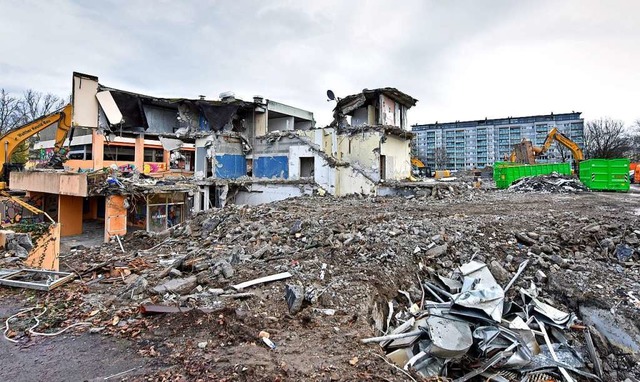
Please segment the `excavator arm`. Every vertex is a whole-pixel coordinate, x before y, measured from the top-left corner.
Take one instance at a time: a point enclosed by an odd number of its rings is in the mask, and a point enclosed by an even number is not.
[[[577,144],[560,132],[554,127],[548,134],[542,146],[540,147],[533,147],[529,141],[524,141],[515,147],[510,156],[509,159],[512,163],[518,161],[531,164],[535,164],[535,158],[547,152],[554,140],[571,151],[573,157],[576,162],[582,161],[584,157],[582,150]],[[520,155],[523,159],[519,158],[517,154],[519,149],[522,153]]]
[[[54,149],[54,157],[56,161],[60,161],[58,154],[62,148],[68,133],[72,126],[72,116],[73,108],[71,104],[67,104],[63,109],[50,114],[46,115],[27,124],[11,130],[0,137],[0,175],[4,175],[4,164],[9,163],[11,156],[18,147],[22,143],[32,136],[52,125],[58,122],[58,127],[56,133]]]
[[[573,156],[574,160],[578,162],[583,160],[584,156],[581,148],[577,144],[567,137],[558,131],[555,135],[556,141],[570,150]]]

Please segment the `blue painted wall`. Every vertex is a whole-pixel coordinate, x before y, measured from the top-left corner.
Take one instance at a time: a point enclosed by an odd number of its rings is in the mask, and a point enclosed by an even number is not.
[[[259,157],[253,160],[253,176],[259,178],[281,178],[288,179],[288,156],[271,156],[267,157]]]
[[[247,175],[246,171],[247,169],[246,160],[245,156],[241,155],[235,155],[225,154],[223,155],[216,155],[215,158],[216,162],[215,167],[215,177],[219,179],[232,179]]]

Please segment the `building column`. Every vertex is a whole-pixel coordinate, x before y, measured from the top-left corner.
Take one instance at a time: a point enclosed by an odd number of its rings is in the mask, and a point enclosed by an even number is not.
[[[105,243],[109,242],[110,238],[114,236],[124,236],[127,232],[127,210],[125,207],[125,196],[121,195],[112,195],[105,198],[105,218],[104,241]]]
[[[59,195],[58,200],[58,221],[60,224],[60,234],[62,237],[78,235],[82,234],[83,204],[83,197],[64,195]]]
[[[170,168],[170,151],[166,150],[163,150],[163,161],[165,165],[165,170],[169,170]]]
[[[92,149],[91,147],[92,152],[93,170],[98,170],[104,167],[103,163],[104,155],[104,135],[100,134],[94,129],[92,132]]]
[[[135,151],[134,164],[137,171],[141,173],[144,172],[144,134],[139,134],[135,140]]]

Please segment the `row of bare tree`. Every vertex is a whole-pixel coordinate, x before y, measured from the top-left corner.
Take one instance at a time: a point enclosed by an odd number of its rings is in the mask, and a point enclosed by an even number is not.
[[[640,120],[636,121],[633,127],[627,129],[623,121],[610,118],[602,118],[589,121],[585,124],[584,131],[584,150],[586,158],[599,158],[603,159],[624,158],[628,158],[635,162],[640,160]]]
[[[66,102],[60,97],[50,93],[45,94],[31,89],[27,90],[23,93],[18,95],[11,94],[4,89],[0,89],[0,136],[15,128],[62,108]],[[23,163],[28,160],[29,146],[28,140],[18,148],[11,158],[12,162],[17,163]]]
[[[0,89],[0,133],[4,133],[9,130],[27,123],[63,107],[66,102],[60,97],[50,93],[46,94],[36,91],[30,89],[19,95],[15,95],[8,92],[4,89]]]

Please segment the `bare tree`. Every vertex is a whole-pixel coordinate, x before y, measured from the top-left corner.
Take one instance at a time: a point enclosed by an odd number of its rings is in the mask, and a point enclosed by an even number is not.
[[[629,140],[630,148],[628,156],[632,162],[636,162],[640,161],[640,119],[635,121],[634,126],[630,134]]]
[[[19,99],[15,98],[5,91],[5,89],[0,89],[0,134],[1,134],[15,127],[20,123],[19,119],[19,113],[20,103]]]
[[[559,162],[565,162],[569,161],[573,159],[573,155],[571,151],[566,147],[558,143],[556,143],[557,158],[561,161]]]
[[[63,99],[56,95],[49,93],[45,94],[28,88],[24,93],[20,102],[19,113],[22,119],[21,123],[24,124],[48,114],[63,107],[65,103]]]
[[[441,146],[442,147],[438,147],[434,148],[434,159],[436,170],[440,170],[446,166],[448,160],[448,156],[445,148]]]
[[[585,153],[587,158],[594,158],[609,159],[623,157],[630,147],[630,140],[626,133],[623,121],[609,118],[602,118],[586,122],[584,134],[585,146]]]

